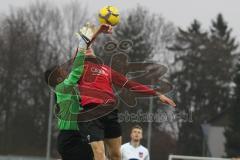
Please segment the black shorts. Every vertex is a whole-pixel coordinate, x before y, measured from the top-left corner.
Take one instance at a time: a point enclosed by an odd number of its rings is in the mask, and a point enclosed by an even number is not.
[[[58,136],[57,141],[57,145],[58,151],[60,154],[62,158],[62,160],[93,160],[93,154],[91,146],[88,143],[87,139],[84,139],[79,133],[79,131],[67,130],[61,130]]]
[[[81,136],[85,137],[87,138],[89,142],[100,141],[106,139],[117,138],[121,136],[121,126],[118,120],[118,111],[116,108],[115,110],[108,114],[104,116],[94,120],[86,122],[79,122],[78,124]]]

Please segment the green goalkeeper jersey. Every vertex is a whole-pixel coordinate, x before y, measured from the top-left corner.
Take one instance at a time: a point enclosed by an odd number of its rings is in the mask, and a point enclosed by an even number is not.
[[[78,52],[73,63],[71,71],[66,79],[62,82],[57,85],[55,89],[56,90],[57,102],[58,105],[60,110],[57,114],[58,122],[58,128],[61,130],[79,130],[77,122],[78,113],[82,110],[82,105],[81,107],[80,100],[81,102],[79,91],[77,87],[77,83],[81,76],[83,72],[84,68],[84,63],[85,53],[84,55],[85,50],[80,50],[82,51],[78,51]]]

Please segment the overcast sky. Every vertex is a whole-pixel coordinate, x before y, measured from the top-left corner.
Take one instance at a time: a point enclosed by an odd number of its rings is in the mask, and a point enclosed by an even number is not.
[[[240,0],[78,0],[82,3],[88,6],[92,13],[97,13],[99,9],[106,5],[113,5],[117,7],[120,12],[134,8],[138,4],[142,5],[150,10],[155,13],[159,13],[168,20],[174,23],[175,25],[183,27],[189,26],[189,25],[193,20],[195,18],[199,20],[205,28],[208,28],[212,19],[216,17],[217,14],[221,12],[226,20],[228,22],[229,26],[233,28],[233,35],[240,39]],[[0,13],[7,13],[10,5],[15,6],[25,6],[30,2],[36,0],[0,0]],[[63,5],[70,0],[47,0],[59,5]]]

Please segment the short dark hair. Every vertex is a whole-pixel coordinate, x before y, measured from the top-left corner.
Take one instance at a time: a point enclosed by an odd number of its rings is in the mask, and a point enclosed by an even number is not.
[[[46,70],[44,75],[45,81],[46,83],[52,87],[55,87],[56,86],[56,82],[53,77],[54,71],[56,71],[58,67],[59,66],[55,66],[51,67],[51,68]]]
[[[60,70],[64,70],[69,73],[70,73],[70,72],[74,59],[71,59],[66,62],[60,65],[55,65],[52,67],[51,67],[45,71],[45,81],[49,86],[54,87],[59,83],[65,79],[67,77],[61,77],[60,72]]]
[[[131,128],[131,132],[133,129],[138,129],[143,130],[141,126],[137,124],[138,125],[135,125]]]

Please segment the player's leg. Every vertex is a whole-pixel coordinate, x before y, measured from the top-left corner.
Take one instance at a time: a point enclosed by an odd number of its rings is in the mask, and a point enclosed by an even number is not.
[[[120,148],[121,146],[122,141],[122,137],[121,136],[116,138],[105,139],[104,142],[108,151],[109,155],[111,158],[111,160],[121,160]]]
[[[79,122],[79,128],[80,132],[83,136],[88,138],[93,150],[95,158],[95,160],[100,160],[105,159],[105,151],[103,139],[113,139],[117,138],[121,136],[121,129],[120,125],[118,121],[118,114],[117,110],[110,113],[109,114],[94,120],[86,122]],[[118,140],[119,145],[116,146],[120,149],[115,149],[111,151],[112,155],[120,155],[120,150],[121,141]]]
[[[93,160],[93,153],[91,147],[88,143],[87,140],[83,139],[79,134],[78,131],[64,130],[62,132],[61,130],[57,139],[58,148],[58,152],[59,152],[62,158],[62,160],[83,160],[81,159],[88,160]]]
[[[104,141],[109,154],[111,160],[120,160],[121,158],[120,149],[122,140],[121,135],[121,126],[119,122],[118,121],[118,111],[117,109],[115,110],[106,116],[101,119],[101,121],[104,125]]]
[[[90,144],[93,150],[94,155],[94,159],[97,160],[105,160],[105,153],[104,142],[102,141],[93,141],[95,142],[91,142]]]
[[[95,120],[87,122],[80,122],[78,123],[79,129],[80,134],[84,137],[87,138],[91,146],[93,151],[94,157],[95,160],[105,160],[105,149],[103,140],[104,138],[104,128],[101,123],[98,119]]]

